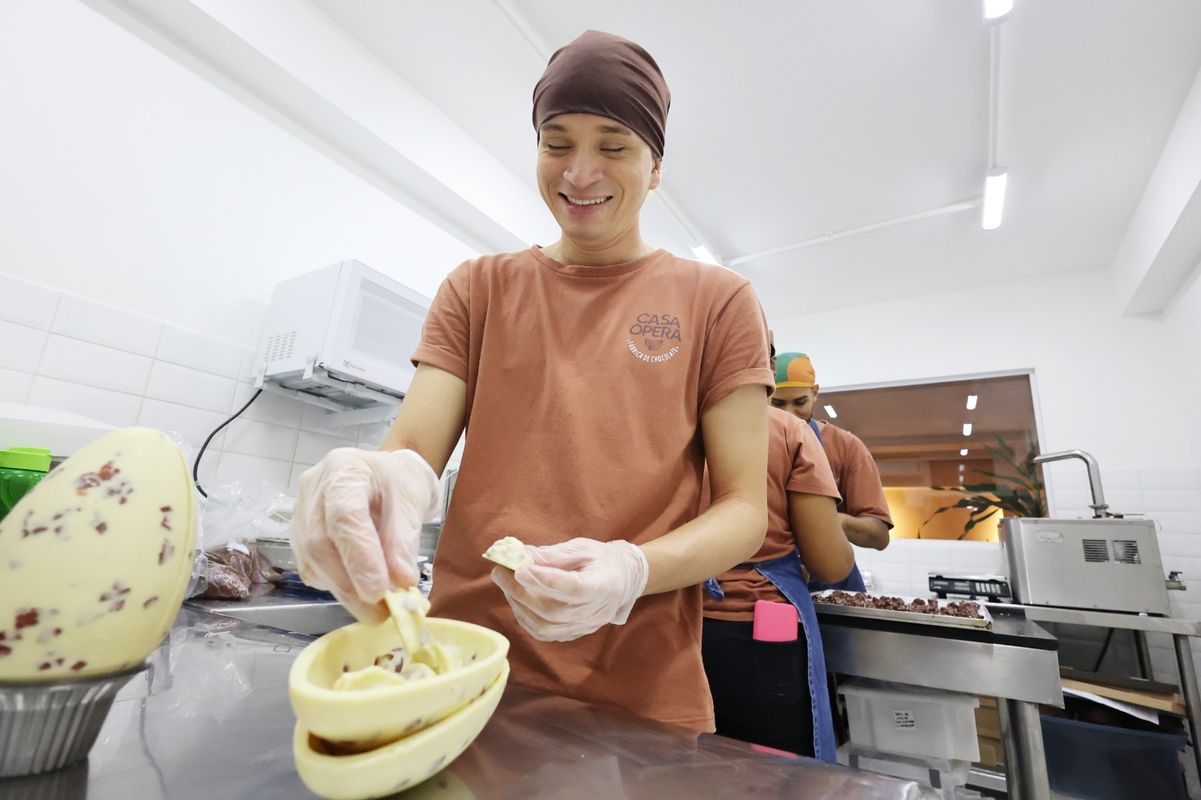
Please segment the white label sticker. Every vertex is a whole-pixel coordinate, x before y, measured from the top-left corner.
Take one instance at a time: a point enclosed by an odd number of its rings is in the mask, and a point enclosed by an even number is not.
[[[893,710],[894,727],[899,730],[912,730],[916,728],[916,721],[912,712],[907,710]]]
[[[1060,532],[1052,530],[1044,530],[1036,532],[1036,539],[1039,543],[1050,544],[1063,544],[1063,537]]]

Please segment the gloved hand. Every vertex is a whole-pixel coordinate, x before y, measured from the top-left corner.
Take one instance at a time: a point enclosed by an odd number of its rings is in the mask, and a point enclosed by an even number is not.
[[[645,556],[638,546],[623,540],[604,542],[586,538],[576,538],[560,544],[527,548],[535,562],[512,571],[499,566],[492,571],[492,579],[503,591],[519,623],[535,638],[542,641],[570,641],[591,633],[608,624],[625,624],[634,603],[646,588],[649,570]]]
[[[359,621],[381,622],[387,613],[380,601],[391,586],[413,587],[420,579],[416,565],[422,523],[433,515],[439,499],[438,478],[421,456],[412,450],[370,452],[351,448],[336,448],[300,476],[298,496],[290,529],[300,577],[306,584],[330,591]]]

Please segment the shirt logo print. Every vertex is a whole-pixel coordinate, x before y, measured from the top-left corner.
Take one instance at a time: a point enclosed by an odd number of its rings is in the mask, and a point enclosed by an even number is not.
[[[634,322],[628,329],[627,348],[639,360],[648,363],[660,363],[670,360],[680,351],[682,342],[680,320],[675,314],[643,312],[636,315]]]

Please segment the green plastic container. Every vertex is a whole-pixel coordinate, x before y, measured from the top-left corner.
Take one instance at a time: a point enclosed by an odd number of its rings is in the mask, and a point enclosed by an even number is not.
[[[51,454],[48,449],[31,447],[16,447],[0,452],[0,520],[4,517],[30,489],[45,477],[49,470],[51,461]]]

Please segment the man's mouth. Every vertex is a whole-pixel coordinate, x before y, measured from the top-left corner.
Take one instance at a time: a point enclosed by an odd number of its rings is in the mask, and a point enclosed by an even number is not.
[[[580,207],[584,207],[600,205],[612,199],[612,196],[606,196],[591,198],[572,197],[562,193],[558,195],[563,198],[569,205]]]

